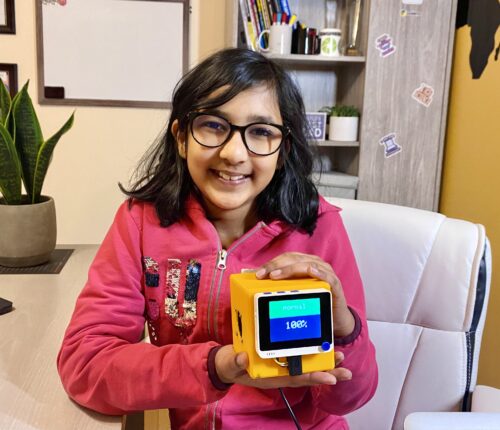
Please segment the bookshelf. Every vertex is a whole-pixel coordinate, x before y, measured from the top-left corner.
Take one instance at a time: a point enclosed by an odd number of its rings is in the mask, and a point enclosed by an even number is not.
[[[264,54],[268,57],[280,63],[295,79],[301,88],[307,112],[314,112],[325,106],[340,104],[354,105],[361,111],[363,106],[365,55],[331,57],[319,55],[290,54],[286,55]],[[321,192],[325,196],[348,197],[355,198],[357,190],[360,141],[350,142],[326,140],[310,143],[317,146],[318,157],[327,158],[334,171],[323,172],[320,176],[314,174]],[[310,27],[320,29],[325,27],[324,11],[325,7],[325,0],[289,0],[290,9],[295,13],[300,21]],[[239,9],[241,0],[227,0],[228,29],[228,45],[246,47],[242,17]],[[362,11],[359,43],[361,55],[366,52],[366,39],[369,3],[365,0]]]
[[[427,0],[419,5],[407,5],[401,0],[362,0],[358,42],[360,55],[333,57],[291,54],[287,55],[267,54],[271,58],[280,63],[294,78],[301,89],[307,112],[316,112],[324,106],[341,105],[353,105],[361,111],[358,142],[325,141],[316,143],[320,156],[329,158],[332,171],[327,172],[319,179],[321,192],[326,195],[346,197],[345,188],[356,187],[348,193],[350,197],[432,210],[438,208],[452,54],[457,0]],[[325,9],[328,0],[289,0],[290,8],[307,27],[325,28]],[[240,36],[244,34],[239,8],[240,0],[226,0],[226,40],[228,46],[247,46]],[[423,83],[430,85],[434,94],[432,104],[424,107],[411,96]],[[383,58],[377,46],[377,38],[387,33],[397,48],[394,55]],[[395,134],[400,151],[394,155],[389,153],[382,142],[383,138],[391,133]],[[336,0],[345,7],[350,0]],[[343,35],[347,34],[345,25],[340,27]]]

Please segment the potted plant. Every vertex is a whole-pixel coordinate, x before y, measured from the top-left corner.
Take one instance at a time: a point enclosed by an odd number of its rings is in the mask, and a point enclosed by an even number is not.
[[[328,107],[326,109],[330,116],[329,121],[329,140],[336,141],[358,141],[359,111],[355,106],[337,105],[338,106]]]
[[[54,148],[60,139],[73,125],[74,112],[62,127],[50,139],[44,140],[38,119],[28,92],[29,80],[12,100],[2,81],[0,81],[0,246],[0,265],[15,267],[33,266],[47,262],[56,244],[56,221],[55,206],[53,198],[41,194],[42,187]],[[23,183],[26,194],[22,194]]]

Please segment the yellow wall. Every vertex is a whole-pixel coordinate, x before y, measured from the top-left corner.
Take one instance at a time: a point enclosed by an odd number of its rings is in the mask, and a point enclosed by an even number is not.
[[[161,131],[168,118],[169,110],[96,107],[76,107],[76,116],[74,128],[62,138],[55,150],[53,159],[44,184],[43,192],[54,197],[56,204],[58,232],[58,243],[100,243],[118,206],[124,197],[116,186],[118,182],[127,182],[136,163],[149,145]],[[37,105],[37,78],[35,0],[15,1],[16,24],[16,35],[0,35],[0,63],[14,63],[18,65],[18,75],[19,87],[30,78],[30,92],[39,115],[44,136],[51,136],[71,114],[73,107],[42,106]],[[194,64],[211,52],[224,46],[225,24],[225,0],[191,0],[192,12],[190,19],[191,36],[190,47],[190,63]]]
[[[500,337],[498,332],[500,325],[500,160],[500,61],[494,61],[491,53],[487,66],[480,79],[473,80],[468,61],[471,44],[469,27],[465,26],[457,31],[456,36],[449,109],[441,199],[440,204],[440,212],[452,217],[465,219],[485,225],[491,244],[493,256],[493,277],[488,311],[479,367],[478,383],[500,388],[500,370],[498,364],[500,353]],[[500,40],[500,31],[497,31],[495,48]]]

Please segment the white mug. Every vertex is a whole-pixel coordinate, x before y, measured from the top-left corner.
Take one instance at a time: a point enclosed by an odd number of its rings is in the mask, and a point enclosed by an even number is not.
[[[285,24],[273,24],[270,28],[263,31],[259,34],[257,42],[258,49],[262,52],[267,53],[286,55],[291,53],[292,35],[292,26]],[[265,34],[269,34],[269,41],[268,48],[262,48],[261,46],[262,38]]]

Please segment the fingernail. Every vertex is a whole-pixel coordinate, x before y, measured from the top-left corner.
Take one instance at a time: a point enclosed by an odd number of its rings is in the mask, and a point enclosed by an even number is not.
[[[263,268],[259,270],[255,273],[255,274],[257,278],[260,278],[264,276],[266,272],[266,270],[267,269]]]
[[[273,271],[270,274],[270,276],[275,277],[279,276],[280,274],[281,276],[282,270],[278,269]]]
[[[314,267],[310,267],[309,269],[311,274],[315,275],[319,275],[319,273],[318,269],[317,269]]]

